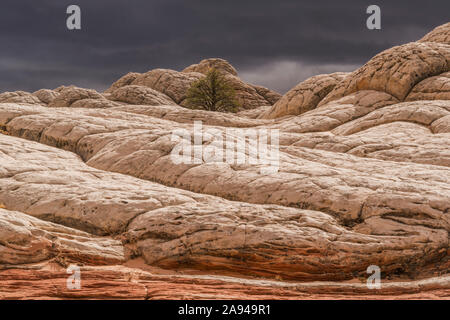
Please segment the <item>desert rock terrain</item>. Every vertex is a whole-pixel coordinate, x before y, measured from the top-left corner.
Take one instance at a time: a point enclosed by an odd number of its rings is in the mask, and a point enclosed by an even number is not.
[[[158,299],[344,299],[349,298],[372,299],[450,299],[450,22],[434,29],[420,40],[383,51],[354,72],[317,75],[302,82],[282,96],[266,88],[244,82],[234,67],[223,59],[206,59],[181,71],[157,69],[142,73],[129,72],[103,92],[72,86],[44,89],[32,93],[21,91],[0,93],[0,299],[63,299],[67,298]],[[279,132],[279,163],[276,173],[262,170],[268,164],[212,162],[198,159],[192,163],[175,163],[170,156],[178,142],[171,139],[174,129],[193,131],[195,121],[202,121],[204,128],[240,141],[236,130],[256,129]],[[186,92],[193,82],[202,78],[212,66],[222,72],[234,88],[241,107],[237,114],[186,109]],[[81,289],[71,290],[66,287],[68,265],[78,265],[81,269]],[[380,266],[382,277],[380,290],[366,287],[367,268],[372,265]],[[203,144],[216,152],[221,148],[205,135]]]

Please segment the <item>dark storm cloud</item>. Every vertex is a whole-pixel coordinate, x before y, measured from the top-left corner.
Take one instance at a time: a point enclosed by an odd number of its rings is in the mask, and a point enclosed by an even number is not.
[[[179,69],[208,57],[221,57],[231,61],[244,79],[282,91],[286,90],[307,77],[319,73],[353,70],[379,52],[392,46],[416,40],[436,26],[449,21],[450,4],[449,0],[437,1],[355,1],[317,0],[312,1],[248,0],[233,1],[191,0],[130,0],[126,1],[96,0],[1,0],[0,7],[0,92],[7,90],[23,90],[32,91],[43,87],[52,88],[65,83],[102,90],[122,75],[130,71],[144,72],[157,67]],[[66,7],[71,4],[80,5],[82,12],[82,31],[70,31],[66,29]],[[364,26],[368,15],[364,12],[369,4],[378,4],[382,11],[382,30],[370,31]]]

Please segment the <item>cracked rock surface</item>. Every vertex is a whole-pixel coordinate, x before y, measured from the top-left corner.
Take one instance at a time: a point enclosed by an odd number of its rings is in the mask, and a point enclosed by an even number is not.
[[[450,62],[449,23],[432,31],[419,41],[392,48],[380,53],[354,72],[315,76],[297,85],[282,97],[268,89],[243,82],[232,65],[221,59],[206,59],[181,71],[157,69],[144,73],[128,73],[103,92],[73,86],[39,90],[33,93],[20,91],[0,93],[0,298],[15,298],[25,291],[25,298],[93,298],[186,299],[207,298],[262,299],[369,298],[449,298],[450,166]],[[186,92],[192,82],[202,78],[211,67],[217,68],[234,84],[243,107],[240,112],[231,114],[183,108]],[[243,162],[226,162],[223,157],[236,149],[223,141],[247,142],[241,132],[277,132],[279,145],[276,165],[258,161],[250,147],[236,152]],[[182,142],[186,145],[194,141],[194,121],[202,121],[202,147],[223,158],[212,160],[205,154],[193,152],[189,162],[175,161],[173,155]],[[66,276],[65,267],[77,263],[82,269],[83,288],[79,291],[69,291],[64,287]],[[365,286],[369,265],[380,266],[383,288],[375,293]],[[184,133],[174,139],[174,129]]]
[[[272,119],[288,115],[299,115],[310,110],[314,109],[317,105],[348,73],[338,73],[318,75],[310,78],[300,83],[284,95],[279,101],[274,104],[272,108],[260,116],[259,118]]]

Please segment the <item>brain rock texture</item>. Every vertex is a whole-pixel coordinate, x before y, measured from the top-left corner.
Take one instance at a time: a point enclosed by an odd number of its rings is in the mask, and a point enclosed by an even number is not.
[[[39,90],[33,93],[20,91],[0,93],[0,298],[94,298],[181,299],[188,298],[277,299],[365,297],[450,298],[449,249],[450,215],[450,27],[449,23],[432,30],[420,40],[382,51],[354,72],[317,75],[301,82],[282,96],[266,88],[243,81],[234,67],[224,59],[206,59],[181,71],[157,69],[142,73],[129,72],[103,92],[73,86]],[[219,161],[174,162],[170,154],[178,144],[172,134],[175,129],[192,132],[196,121],[202,121],[203,127],[239,141],[236,130],[279,130],[279,164],[276,172],[261,171],[268,164],[242,163],[236,164]],[[184,107],[187,90],[193,82],[204,77],[210,68],[215,68],[225,75],[236,90],[242,109],[233,114],[188,109]],[[83,287],[78,291],[68,291],[65,285],[67,266],[77,264],[83,273]],[[376,291],[366,288],[367,268],[371,265],[379,266],[382,272],[382,288]],[[216,152],[221,148],[205,135],[203,143]]]

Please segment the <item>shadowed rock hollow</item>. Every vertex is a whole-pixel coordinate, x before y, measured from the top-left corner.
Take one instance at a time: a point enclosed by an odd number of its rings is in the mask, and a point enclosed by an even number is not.
[[[144,73],[127,73],[103,93],[73,86],[39,90],[33,93],[20,91],[0,93],[0,298],[15,298],[25,291],[25,298],[190,298],[381,298],[449,298],[450,162],[450,23],[436,28],[419,41],[395,47],[380,53],[354,72],[314,76],[297,85],[283,96],[263,87],[246,83],[239,78],[236,69],[223,59],[206,59],[181,71],[157,69]],[[192,133],[195,121],[201,120],[204,128],[239,141],[236,129],[279,130],[279,163],[276,172],[264,172],[266,164],[213,162],[175,163],[170,155],[179,142],[171,139],[174,128]],[[232,114],[183,108],[187,90],[193,82],[203,77],[212,66],[221,71],[235,87],[241,106],[240,112]],[[85,284],[79,292],[65,289],[65,267],[72,263],[81,265]],[[382,288],[376,291],[366,288],[367,268],[370,264],[380,266],[382,273]],[[222,148],[206,135],[203,143],[216,153]]]

